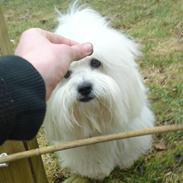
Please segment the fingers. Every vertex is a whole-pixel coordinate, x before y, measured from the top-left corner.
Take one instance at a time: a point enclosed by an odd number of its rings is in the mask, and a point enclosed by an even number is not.
[[[58,35],[42,29],[38,28],[32,28],[24,32],[24,38],[25,36],[29,38],[30,38],[30,35],[34,37],[34,38],[37,37],[33,35],[41,35],[45,38],[52,43],[53,43],[53,46],[56,46],[60,52],[62,51],[64,44],[67,48],[67,51],[69,47],[69,49],[71,61],[78,60],[82,59],[83,58],[92,54],[93,52],[93,47],[91,43],[85,43],[81,44],[77,42]],[[69,52],[65,52],[65,54],[67,53]]]
[[[92,54],[93,52],[93,47],[91,43],[85,43],[81,44],[77,44],[72,46],[71,48],[72,50],[71,49],[72,53],[72,61],[80,60],[81,59]]]
[[[71,40],[62,36],[60,36],[51,32],[38,28],[31,28],[29,29],[23,32],[25,33],[21,34],[25,36],[23,37],[28,37],[32,36],[36,37],[33,35],[39,35],[44,37],[49,41],[52,43],[57,44],[65,44],[69,46],[72,46],[77,44],[79,43],[73,40]]]
[[[56,34],[49,32],[45,30],[40,29],[43,35],[51,42],[58,45],[60,44],[64,45],[63,44],[70,46],[71,46],[71,51],[72,61],[80,60],[81,59],[92,54],[93,52],[93,47],[91,43],[86,43],[80,44],[75,41],[68,39],[62,36],[60,36]]]
[[[42,34],[43,35],[51,42],[55,44],[65,44],[71,46],[76,45],[74,44],[78,44],[78,42],[68,39],[62,36],[60,36],[56,34],[50,32],[42,29],[40,29],[40,30]]]

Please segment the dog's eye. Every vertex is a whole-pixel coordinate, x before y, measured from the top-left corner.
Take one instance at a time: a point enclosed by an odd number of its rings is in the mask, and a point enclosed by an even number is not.
[[[101,62],[98,60],[94,58],[94,59],[91,60],[90,65],[92,68],[99,68],[101,66]]]
[[[71,76],[72,72],[73,71],[68,70],[64,77],[66,79],[67,79]]]

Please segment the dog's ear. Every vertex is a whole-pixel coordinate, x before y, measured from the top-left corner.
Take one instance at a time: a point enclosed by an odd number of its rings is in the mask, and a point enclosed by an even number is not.
[[[141,54],[139,50],[139,45],[134,41],[128,37],[124,34],[112,29],[105,31],[101,37],[103,41],[96,49],[97,58],[103,61],[104,69],[105,69],[105,73],[113,78],[119,87],[121,91],[121,96],[119,96],[120,100],[125,103],[124,104],[128,110],[132,117],[137,115],[141,109],[141,107],[145,105],[146,100],[145,93],[145,89],[143,84],[143,80],[140,75],[138,71],[138,67],[136,61]],[[108,39],[104,39],[104,37],[108,37]]]
[[[59,130],[58,131],[58,126],[56,125],[56,121],[54,121],[52,114],[53,112],[54,114],[53,110],[52,113],[51,113],[50,109],[47,109],[47,112],[44,120],[43,127],[45,133],[48,140],[54,142],[52,141],[57,141],[57,139],[60,139],[58,138],[63,139],[59,137],[59,135],[57,134]]]

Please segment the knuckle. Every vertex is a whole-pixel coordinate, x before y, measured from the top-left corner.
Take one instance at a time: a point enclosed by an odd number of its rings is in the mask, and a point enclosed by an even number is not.
[[[39,28],[30,28],[26,30],[22,33],[22,36],[25,36],[36,33],[41,31],[41,29]]]

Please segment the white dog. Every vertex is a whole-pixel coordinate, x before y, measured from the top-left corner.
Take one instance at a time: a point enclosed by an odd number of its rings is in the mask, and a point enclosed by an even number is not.
[[[102,135],[139,129],[153,126],[154,116],[150,110],[146,95],[146,90],[144,86],[142,78],[139,73],[137,64],[135,62],[136,57],[139,55],[138,46],[135,42],[123,34],[111,28],[106,19],[93,10],[88,8],[81,9],[76,8],[72,8],[70,13],[64,15],[60,15],[59,24],[56,30],[56,33],[80,42],[91,42],[94,47],[94,54],[77,62],[72,63],[68,72],[65,77],[60,83],[54,91],[48,103],[45,121],[45,127],[48,140],[52,143],[58,143]],[[123,169],[132,166],[135,160],[150,149],[152,142],[151,135],[108,142],[62,151],[58,153],[63,168],[69,168],[71,172],[77,174],[94,179],[102,179],[109,175],[112,170],[117,166]]]

